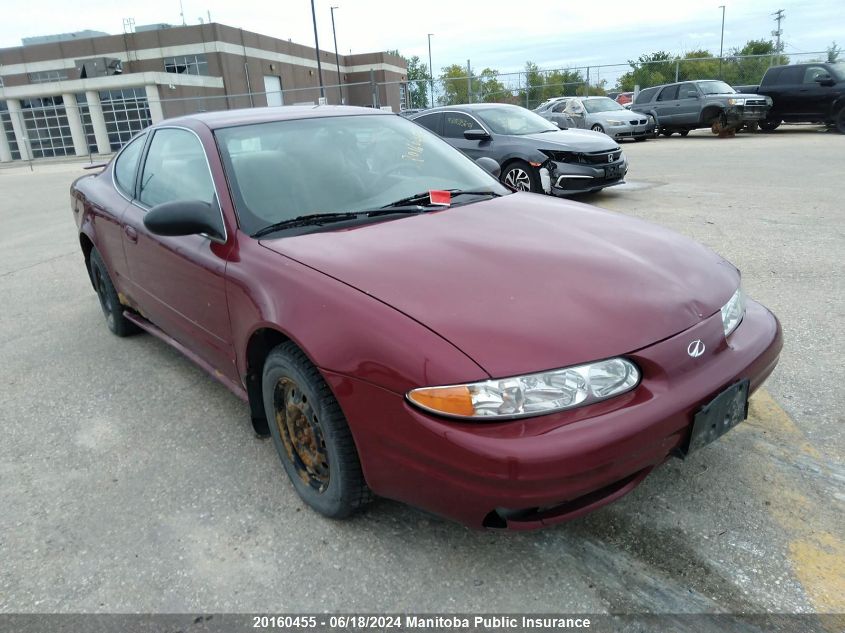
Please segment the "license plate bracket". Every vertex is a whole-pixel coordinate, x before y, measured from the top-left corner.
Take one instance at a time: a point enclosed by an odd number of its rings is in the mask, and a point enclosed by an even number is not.
[[[605,167],[605,178],[612,178],[619,177],[621,173],[620,165],[613,165],[611,166]]]
[[[693,418],[693,423],[688,444],[680,449],[681,456],[684,457],[719,438],[747,418],[748,408],[749,380],[745,379],[728,387],[709,402],[702,406]]]

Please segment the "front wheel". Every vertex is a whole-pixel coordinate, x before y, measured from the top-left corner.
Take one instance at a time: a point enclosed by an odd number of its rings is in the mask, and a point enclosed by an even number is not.
[[[514,161],[505,168],[501,175],[501,181],[508,187],[515,191],[526,191],[538,193],[542,191],[538,175],[535,170],[526,163],[522,161]]]
[[[603,133],[605,132],[603,126],[597,123],[598,124],[594,124],[591,128],[592,131]]]
[[[673,132],[672,130],[665,129],[661,129],[660,134],[667,138],[672,136]]]
[[[690,130],[681,130],[679,133],[681,137],[685,137],[689,135]]]
[[[372,498],[364,478],[355,444],[343,413],[322,375],[294,343],[288,341],[272,350],[265,361],[262,379],[263,401],[273,441],[283,466],[295,489],[304,502],[318,512],[330,518],[346,518],[361,508]]]

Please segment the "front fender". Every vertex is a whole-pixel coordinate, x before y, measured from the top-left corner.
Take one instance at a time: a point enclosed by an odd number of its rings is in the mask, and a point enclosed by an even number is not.
[[[390,306],[334,278],[264,247],[257,241],[240,236],[226,270],[227,297],[239,372],[246,386],[248,371],[247,346],[253,333],[263,328],[276,330],[297,344],[320,370],[364,380],[394,392],[403,394],[412,388],[424,385],[448,384],[486,379],[490,376],[459,349],[431,330]]]

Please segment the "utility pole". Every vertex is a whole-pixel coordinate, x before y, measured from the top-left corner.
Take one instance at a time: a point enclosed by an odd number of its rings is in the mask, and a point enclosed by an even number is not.
[[[722,16],[721,37],[720,41],[719,70],[719,78],[722,79],[723,75],[722,71],[723,59],[724,28],[725,22],[725,5],[720,5],[722,12]]]
[[[431,94],[430,99],[431,107],[434,108],[434,99],[433,76],[433,71],[431,49],[431,38],[434,34],[429,33],[428,36],[429,66],[430,82],[429,80]]]
[[[467,63],[467,77],[468,99],[468,103],[473,103],[472,90],[472,81],[470,60],[468,58]]]
[[[780,53],[782,50],[781,35],[782,37],[783,32],[781,28],[781,23],[784,18],[785,20],[784,9],[780,9],[771,15],[775,16],[777,24],[777,30],[772,32],[772,35],[776,36],[776,52]]]
[[[316,60],[317,58],[318,77],[320,89],[320,94],[321,98],[325,98],[325,92],[323,84],[321,66],[320,53],[317,28],[315,6],[315,0],[311,0],[312,18],[315,38]]]
[[[331,16],[333,36],[336,59],[337,74],[338,82],[338,86],[340,97],[340,104],[343,105],[342,78],[340,72],[339,61],[339,57],[336,36],[334,14],[334,10],[340,7],[332,6],[331,9]]]

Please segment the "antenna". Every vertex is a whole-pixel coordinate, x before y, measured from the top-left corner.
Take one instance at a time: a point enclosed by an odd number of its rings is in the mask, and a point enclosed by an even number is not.
[[[780,9],[771,15],[775,16],[775,20],[777,23],[777,30],[772,31],[772,35],[776,37],[776,52],[782,52],[782,47],[781,38],[783,31],[781,28],[781,22],[785,19],[784,10]]]

